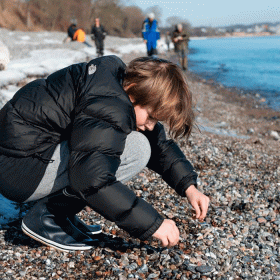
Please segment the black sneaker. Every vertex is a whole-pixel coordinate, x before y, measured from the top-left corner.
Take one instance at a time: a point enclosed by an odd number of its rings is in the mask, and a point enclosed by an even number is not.
[[[76,216],[70,217],[69,218],[69,219],[73,224],[75,226],[81,231],[91,237],[92,236],[99,234],[102,232],[102,229],[100,225],[88,225],[86,224],[75,215]]]
[[[67,216],[57,214],[55,215],[49,211],[48,203],[50,198],[46,197],[36,203],[33,207],[26,215],[23,219],[22,224],[22,228],[23,232],[32,238],[46,245],[65,252],[80,250],[82,251],[86,250],[90,250],[92,247],[91,243],[95,245],[97,240],[90,239],[90,237],[81,231],[71,222]]]
[[[62,195],[65,197],[60,199],[63,200],[67,199],[70,206],[67,208],[71,208],[67,211],[66,209],[67,215],[67,216],[72,223],[81,231],[91,236],[92,235],[101,234],[102,230],[100,225],[88,225],[86,224],[75,215],[75,213],[79,212],[85,205],[83,201],[74,194],[68,189],[66,188],[62,190]],[[77,209],[73,209],[73,207],[77,207]],[[70,210],[74,210],[73,214]],[[72,199],[73,201],[70,200]]]

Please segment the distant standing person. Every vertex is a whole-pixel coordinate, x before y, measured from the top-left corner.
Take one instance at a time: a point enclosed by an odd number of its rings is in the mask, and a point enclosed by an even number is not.
[[[189,34],[186,30],[183,30],[183,25],[181,24],[177,24],[174,33],[173,31],[172,40],[174,44],[175,50],[179,57],[179,60],[183,70],[187,70],[188,66],[187,53],[188,55],[188,44],[190,35]]]
[[[150,56],[156,56],[157,54],[157,40],[161,39],[160,38],[160,33],[158,29],[157,22],[155,19],[155,17],[154,13],[150,13],[148,16],[148,18],[144,20],[142,34],[145,44],[146,42],[147,48],[147,55]]]
[[[104,28],[100,23],[100,19],[99,18],[95,18],[95,23],[92,27],[91,33],[92,35],[92,40],[94,40],[95,41],[96,49],[98,57],[100,57],[104,55],[104,41],[107,34]]]
[[[86,34],[84,30],[80,28],[77,27],[77,25],[76,21],[72,21],[72,22],[67,31],[67,35],[69,35],[64,39],[64,43],[67,43],[71,41],[77,41],[85,44],[90,47],[93,47],[87,42],[86,41]]]
[[[167,50],[170,51],[170,47],[171,39],[170,33],[168,30],[165,35],[165,42],[167,46]]]

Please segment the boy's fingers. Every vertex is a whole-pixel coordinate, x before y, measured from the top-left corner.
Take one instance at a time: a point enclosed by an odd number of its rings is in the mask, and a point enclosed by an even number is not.
[[[162,243],[163,248],[164,247],[167,247],[169,244],[167,237],[165,237],[161,239]]]
[[[197,203],[194,203],[192,206],[194,207],[196,214],[196,218],[199,218],[201,214],[200,208]]]
[[[201,206],[202,209],[201,208],[202,211],[201,215],[200,216],[201,219],[204,219],[206,216],[208,208],[208,204],[206,207],[206,205],[202,205],[202,208]]]
[[[176,245],[178,242],[172,241],[173,242],[170,241],[168,245],[168,247],[172,247]]]
[[[202,207],[202,213],[203,219],[206,217],[209,205],[209,201],[210,201],[208,197],[206,197],[206,200],[204,204],[203,202],[201,209]]]
[[[177,236],[173,236],[170,238],[168,238],[169,243],[168,247],[169,245],[169,247],[174,246],[178,243],[179,239],[178,240]]]

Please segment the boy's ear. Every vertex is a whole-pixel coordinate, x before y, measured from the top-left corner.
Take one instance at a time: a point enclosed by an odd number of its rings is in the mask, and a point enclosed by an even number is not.
[[[134,98],[132,96],[128,95],[130,100],[132,104],[135,102]]]
[[[136,85],[136,83],[132,83],[124,87],[125,92],[126,91],[132,87]]]
[[[130,84],[124,87],[124,89],[127,93],[127,90],[136,85],[136,83],[131,83],[133,84]],[[130,100],[133,104],[135,102],[134,98],[130,95],[128,95],[130,99]]]

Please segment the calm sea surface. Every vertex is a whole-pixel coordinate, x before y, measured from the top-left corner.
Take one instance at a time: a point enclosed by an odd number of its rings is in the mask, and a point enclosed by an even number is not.
[[[207,79],[212,79],[228,87],[235,87],[245,91],[260,95],[266,99],[268,106],[280,112],[280,37],[269,37],[231,38],[208,39],[202,40],[191,40],[189,45],[190,49],[189,60],[189,69]]]

